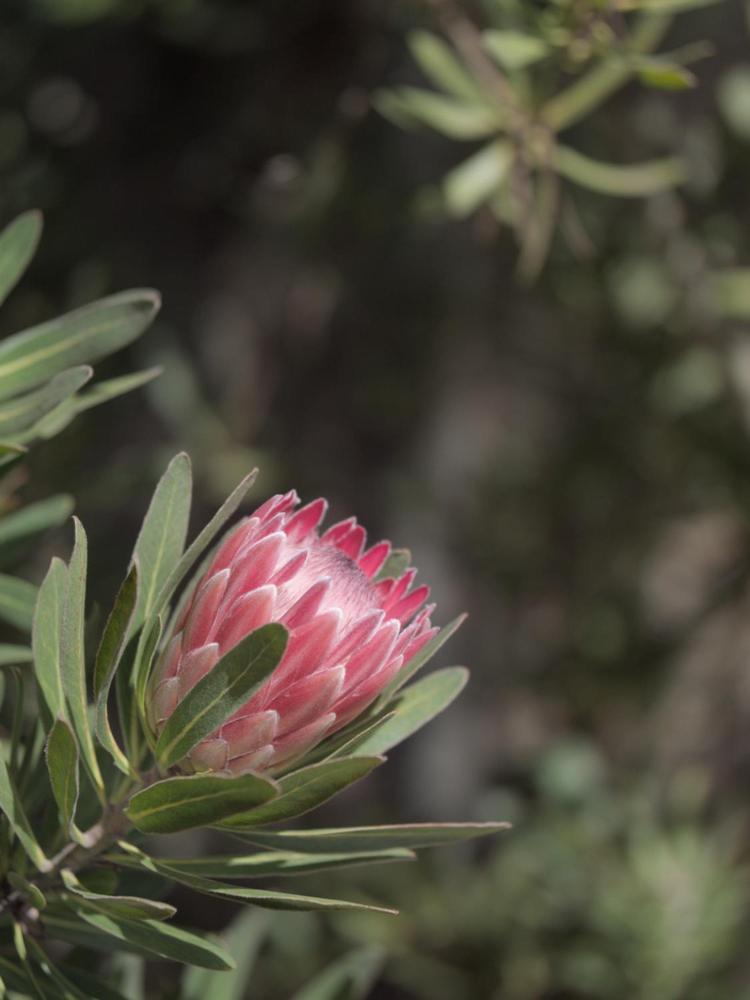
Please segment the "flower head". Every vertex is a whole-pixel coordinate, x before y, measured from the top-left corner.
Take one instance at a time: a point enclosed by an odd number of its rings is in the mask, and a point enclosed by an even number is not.
[[[150,710],[153,724],[158,731],[183,697],[246,635],[269,622],[281,622],[290,632],[283,660],[260,689],[222,725],[192,750],[189,763],[196,769],[240,773],[274,768],[298,757],[364,711],[388,683],[437,631],[430,623],[429,587],[412,585],[417,571],[411,567],[398,578],[375,579],[391,553],[391,544],[384,540],[365,550],[366,533],[354,517],[337,523],[321,534],[319,528],[328,506],[322,497],[298,510],[298,495],[293,491],[270,498],[228,535],[195,590],[160,659],[154,677]]]

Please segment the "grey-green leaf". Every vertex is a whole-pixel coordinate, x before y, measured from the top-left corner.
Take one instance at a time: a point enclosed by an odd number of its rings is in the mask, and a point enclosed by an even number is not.
[[[157,743],[156,754],[163,767],[168,767],[185,757],[193,747],[236,711],[268,677],[279,663],[286,648],[287,630],[279,623],[270,623],[252,632],[226,654],[191,690],[177,706],[167,721]]]
[[[227,817],[273,798],[278,794],[278,786],[273,782],[252,774],[230,777],[212,774],[171,777],[151,785],[134,795],[126,810],[127,816],[139,830],[149,833],[172,833],[195,827],[212,825]]]
[[[24,850],[39,871],[49,871],[50,863],[36,839],[24,810],[16,789],[13,783],[5,761],[0,757],[0,810],[5,815],[12,830],[20,842]]]
[[[353,851],[358,852],[397,848],[420,848],[437,846],[498,833],[510,828],[510,824],[503,822],[472,823],[414,824],[321,829],[274,832],[255,830],[242,835],[241,839],[262,847],[308,853],[320,853]]]
[[[0,547],[23,542],[37,534],[63,524],[68,519],[74,508],[73,498],[67,495],[57,495],[35,503],[29,504],[19,510],[0,519]]]
[[[105,298],[7,338],[0,345],[0,399],[6,399],[42,384],[59,372],[79,364],[90,363],[118,350],[134,340],[150,325],[160,305],[159,295],[151,290],[131,290]]]
[[[235,879],[303,875],[325,870],[370,864],[409,861],[415,859],[415,854],[410,850],[403,848],[392,848],[378,851],[350,852],[322,854],[308,854],[286,851],[265,851],[243,856],[221,856],[169,861],[170,867],[189,875]],[[115,863],[129,864],[120,856],[114,856]]]
[[[27,632],[31,630],[37,596],[37,587],[21,579],[0,573],[0,619],[23,631]]]
[[[238,508],[257,477],[257,468],[246,475],[187,549],[182,557],[164,582],[155,601],[155,609],[160,612],[167,603],[188,572]]]
[[[684,166],[679,159],[671,157],[630,165],[605,163],[594,160],[569,147],[558,145],[553,154],[554,165],[560,175],[586,188],[606,195],[624,197],[645,197],[671,188],[683,182],[685,178]]]
[[[84,619],[86,592],[87,558],[87,541],[85,532],[80,522],[75,517],[75,543],[69,566],[64,610],[62,622],[61,665],[62,684],[72,724],[84,763],[95,787],[102,794],[104,786],[96,755],[88,714],[84,638]]]
[[[132,919],[136,920],[151,919],[160,921],[173,917],[177,910],[169,904],[140,897],[117,895],[106,895],[86,890],[69,870],[63,870],[61,874],[63,882],[68,890],[81,900],[81,904],[116,919]]]
[[[390,717],[355,744],[354,749],[359,754],[378,754],[383,753],[406,739],[441,712],[458,696],[468,680],[468,671],[462,667],[452,667],[434,672],[423,679],[403,689],[389,707]]]
[[[54,797],[65,829],[70,832],[73,824],[79,792],[79,761],[78,748],[72,729],[64,719],[58,718],[54,723],[48,737],[46,748],[47,768]]]
[[[32,651],[29,647],[15,644],[0,644],[0,666],[17,665],[27,663],[32,661],[33,657]]]
[[[34,210],[18,215],[0,234],[0,304],[4,301],[20,279],[27,268],[37,248],[42,229],[42,217],[40,212]]]
[[[107,916],[103,914],[79,912],[83,921],[110,939],[109,949],[113,950],[118,946],[127,950],[135,950],[140,953],[147,952],[169,959],[213,969],[232,969],[235,963],[223,949],[206,938],[205,934],[199,935],[177,927],[152,920],[141,920],[137,921]],[[51,927],[59,926],[62,921],[56,920]],[[76,939],[69,929],[67,937]]]
[[[22,396],[13,399],[0,405],[0,435],[5,439],[12,439],[22,432],[27,430],[53,410],[64,401],[75,394],[93,376],[93,370],[87,366],[80,366],[60,373],[40,388]]]
[[[485,103],[481,89],[471,75],[464,67],[450,46],[438,36],[428,31],[420,30],[409,33],[407,40],[412,54],[424,74],[434,85],[461,100],[480,105]]]
[[[60,558],[53,558],[48,572],[39,590],[32,630],[32,646],[36,679],[52,717],[56,718],[67,714],[62,683],[61,656],[61,644],[62,622],[66,597],[67,579],[67,568]]]
[[[376,756],[362,756],[328,761],[302,768],[284,777],[279,780],[280,792],[278,797],[249,811],[232,816],[220,825],[232,828],[263,825],[297,817],[325,802],[344,788],[368,774],[383,762],[383,758]]]
[[[192,489],[192,477],[189,457],[184,453],[180,453],[172,459],[157,486],[142,525],[134,550],[134,557],[139,563],[140,592],[133,622],[134,630],[155,612],[157,595],[183,554],[189,521]]]
[[[103,631],[95,661],[93,685],[96,702],[96,733],[98,740],[111,756],[116,766],[126,774],[131,771],[128,760],[116,741],[110,725],[108,710],[108,700],[112,682],[122,657],[136,605],[138,590],[138,562],[134,561],[116,597],[113,608]]]

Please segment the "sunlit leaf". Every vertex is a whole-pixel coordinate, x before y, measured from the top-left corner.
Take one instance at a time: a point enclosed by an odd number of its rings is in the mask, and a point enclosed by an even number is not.
[[[159,296],[151,290],[133,290],[110,296],[0,341],[0,400],[9,398],[39,385],[67,368],[92,362],[122,348],[135,339],[150,325],[159,307]]]
[[[320,805],[354,782],[364,777],[383,762],[383,758],[375,756],[363,756],[327,761],[302,768],[278,780],[280,795],[265,804],[232,816],[220,825],[232,828],[261,825],[289,819],[299,816]]]
[[[457,217],[464,217],[468,215],[496,193],[506,180],[513,160],[512,144],[499,140],[485,146],[448,173],[443,180],[443,188],[446,204],[450,213]]]
[[[273,798],[278,794],[278,786],[273,782],[252,774],[230,777],[212,774],[170,777],[149,786],[133,795],[125,814],[139,830],[149,833],[172,833],[200,826],[212,825],[227,817]]]

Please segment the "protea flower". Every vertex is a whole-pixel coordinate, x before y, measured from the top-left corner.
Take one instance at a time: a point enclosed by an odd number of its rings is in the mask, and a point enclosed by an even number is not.
[[[227,651],[253,630],[269,622],[281,622],[290,632],[285,656],[267,681],[238,711],[190,753],[190,765],[197,770],[223,771],[235,774],[273,769],[299,756],[363,712],[387,684],[436,632],[429,619],[434,606],[424,606],[430,592],[427,586],[411,588],[417,571],[411,567],[397,579],[375,579],[391,553],[391,544],[383,540],[365,550],[366,532],[353,517],[336,524],[320,535],[319,528],[328,506],[322,497],[295,511],[299,501],[295,491],[269,499],[228,535],[196,589],[163,654],[155,672],[151,710],[152,722],[158,731],[178,703]]]

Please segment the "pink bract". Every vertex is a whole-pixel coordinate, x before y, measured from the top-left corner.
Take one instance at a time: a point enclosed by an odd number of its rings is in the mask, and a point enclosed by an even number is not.
[[[391,553],[391,544],[384,540],[365,550],[366,532],[353,518],[339,522],[320,535],[319,528],[328,506],[322,497],[298,510],[298,495],[292,491],[269,499],[228,534],[180,618],[156,668],[149,708],[154,726],[159,731],[178,703],[224,654],[254,629],[270,622],[280,622],[289,630],[289,641],[283,658],[270,678],[236,713],[191,752],[189,760],[194,769],[234,773],[271,770],[298,757],[366,710],[393,676],[437,633],[429,618],[434,606],[423,607],[430,593],[427,586],[412,587],[417,570],[409,569],[397,579],[374,580]]]

